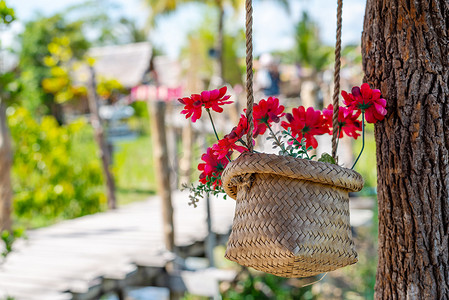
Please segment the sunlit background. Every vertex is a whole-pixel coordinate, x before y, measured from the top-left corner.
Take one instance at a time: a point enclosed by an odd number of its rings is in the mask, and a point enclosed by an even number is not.
[[[114,215],[153,209],[159,213],[158,178],[162,175],[154,158],[156,125],[153,105],[157,100],[164,103],[169,182],[175,209],[175,232],[181,226],[175,241],[183,245],[177,253],[184,262],[164,265],[164,277],[173,268],[188,269],[195,276],[211,266],[228,273],[212,273],[218,278],[208,288],[172,290],[172,296],[181,299],[327,299],[372,299],[375,277],[377,229],[375,150],[372,127],[368,125],[366,151],[355,169],[365,177],[365,189],[352,197],[351,206],[352,229],[359,254],[359,264],[330,273],[319,283],[302,288],[306,283],[320,278],[287,280],[241,268],[222,257],[232,218],[233,200],[211,199],[212,213],[206,219],[206,199],[201,200],[199,208],[188,207],[188,193],[179,191],[183,184],[196,184],[199,174],[197,167],[201,155],[214,139],[213,131],[205,121],[190,125],[180,113],[181,107],[177,98],[226,85],[234,103],[216,118],[218,132],[223,136],[235,125],[246,104],[245,69],[244,1],[105,0],[91,1],[65,0],[9,0],[0,2],[14,9],[16,20],[0,24],[0,48],[1,98],[7,125],[11,138],[11,193],[12,197],[11,226],[5,226],[0,247],[5,258],[0,261],[0,299],[47,299],[29,296],[46,286],[40,275],[10,278],[16,263],[23,262],[27,247],[38,245],[39,239],[46,239],[90,236],[93,243],[104,238],[105,232],[123,232],[115,242],[125,245],[136,241],[128,238],[140,230],[156,230],[160,241],[157,251],[164,247],[161,213],[154,214],[155,224],[143,229],[139,225],[154,217],[131,217],[131,223]],[[288,111],[301,105],[322,109],[331,103],[332,92],[337,2],[329,0],[292,0],[288,1],[254,0],[254,57],[256,101],[269,96],[260,75],[265,69],[274,65],[279,76],[278,96]],[[136,251],[120,249],[121,258],[134,266],[133,271],[123,271],[122,288],[108,288],[106,274],[85,280],[82,291],[76,294],[72,284],[62,289],[68,298],[77,295],[82,299],[151,299],[168,299],[167,284],[161,284],[163,275],[148,275],[157,257],[169,257],[165,250],[146,255],[146,243],[134,262]],[[342,90],[364,82],[360,46],[365,6],[363,1],[345,0],[343,10]],[[339,145],[340,164],[349,168],[361,147],[361,141],[344,138]],[[330,152],[330,136],[319,137],[318,152]],[[219,10],[216,3],[223,3],[223,45],[220,53]],[[259,150],[271,152],[271,144],[259,139]],[[188,229],[201,235],[194,241],[188,240]],[[23,263],[17,272],[26,273],[30,267]],[[93,280],[104,289],[94,294]],[[78,252],[88,251],[89,247],[81,247]],[[206,227],[211,217],[213,226]],[[110,221],[113,229],[104,225]],[[111,192],[116,200],[112,205]]]

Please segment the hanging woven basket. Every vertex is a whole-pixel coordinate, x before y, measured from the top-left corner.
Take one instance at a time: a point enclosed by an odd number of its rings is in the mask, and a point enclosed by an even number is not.
[[[233,225],[225,256],[229,259],[245,266],[283,277],[304,277],[334,270],[357,262],[357,254],[354,248],[349,220],[349,192],[362,190],[363,178],[357,172],[332,164],[271,154],[253,153],[253,104],[252,29],[252,0],[246,0],[246,27],[247,107],[246,115],[248,122],[247,144],[249,151],[228,164],[222,175],[223,186],[227,194],[237,201]],[[338,119],[339,103],[342,8],[342,0],[337,0],[337,40],[336,44],[333,104],[333,128],[338,128]],[[332,156],[336,159],[338,130],[334,130],[332,140]]]
[[[288,277],[306,277],[334,270],[357,262],[357,254],[354,248],[349,220],[349,191],[359,191],[363,186],[363,179],[357,172],[331,164],[271,154],[253,153],[245,153],[228,165],[222,176],[223,186],[227,194],[237,201],[235,215],[225,257],[242,265],[279,276]]]

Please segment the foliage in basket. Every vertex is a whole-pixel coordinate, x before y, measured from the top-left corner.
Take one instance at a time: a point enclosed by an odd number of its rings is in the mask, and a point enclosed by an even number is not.
[[[338,130],[338,139],[342,138],[344,135],[356,139],[362,134],[363,144],[361,151],[351,169],[353,169],[363,151],[365,134],[364,135],[365,119],[369,123],[375,123],[383,119],[387,112],[385,108],[386,100],[382,98],[380,90],[370,88],[369,84],[365,83],[358,87],[353,87],[351,93],[342,91],[345,106],[340,106],[338,116],[338,128],[332,128],[333,105],[330,105],[321,111],[301,106],[292,109],[291,113],[285,113],[285,107],[279,104],[279,99],[272,97],[261,100],[253,106],[253,116],[254,128],[252,134],[253,138],[268,133],[267,140],[272,141],[273,147],[278,149],[281,156],[290,156],[310,160],[316,157],[309,153],[319,145],[315,136],[328,134],[332,135],[334,130]],[[248,142],[243,139],[248,133],[248,121],[246,116],[242,114],[238,124],[231,132],[220,139],[216,130],[210,110],[219,113],[223,111],[222,105],[231,103],[226,86],[216,90],[204,91],[200,94],[193,94],[189,97],[178,99],[185,106],[181,113],[194,122],[203,116],[205,110],[211,122],[218,143],[210,147],[201,157],[202,161],[197,167],[201,172],[198,185],[184,186],[191,191],[189,204],[196,206],[197,201],[206,193],[218,194],[224,191],[222,185],[222,173],[232,158],[234,152],[243,153],[249,151]],[[318,160],[319,161],[335,164],[334,157],[324,152]],[[272,124],[281,122],[282,132],[273,132]],[[254,138],[251,143],[255,144]]]

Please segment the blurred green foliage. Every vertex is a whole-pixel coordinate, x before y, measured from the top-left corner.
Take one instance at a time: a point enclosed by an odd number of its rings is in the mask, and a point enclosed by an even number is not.
[[[11,23],[16,19],[14,9],[11,8],[7,6],[6,2],[3,0],[1,0],[0,3],[0,22],[7,25]]]
[[[54,37],[47,47],[50,55],[44,57],[44,63],[50,70],[50,76],[42,79],[42,87],[45,93],[48,93],[54,95],[54,100],[58,103],[62,103],[87,95],[87,88],[84,86],[73,86],[71,73],[75,70],[80,67],[80,62],[74,63],[73,60],[73,52],[70,46],[70,38],[64,34],[60,37]]]
[[[224,44],[223,57],[224,63],[223,74],[225,82],[229,83],[233,86],[237,84],[242,84],[242,80],[246,67],[244,67],[243,60],[239,60],[240,52],[244,51],[245,39],[245,34],[243,30],[240,30],[234,34],[224,34]]]
[[[343,59],[342,68],[344,69],[347,65],[351,66],[352,65],[362,65],[362,58],[361,49],[359,45],[345,45],[347,46],[343,47],[342,52],[341,54]]]
[[[302,65],[313,69],[318,72],[322,71],[331,63],[332,47],[326,46],[322,43],[319,37],[319,29],[317,24],[311,19],[306,11],[304,11],[302,17],[296,27],[295,37],[296,43],[296,49],[294,57],[296,57],[296,61]]]
[[[44,116],[40,122],[35,121],[26,109],[19,107],[10,107],[7,112],[10,129],[13,140],[14,156],[13,172],[14,212],[19,219],[34,226],[47,225],[59,219],[73,218],[100,211],[106,200],[103,191],[103,184],[100,163],[93,149],[84,149],[92,137],[91,127],[82,119],[65,126],[60,126],[52,116]]]
[[[188,43],[182,51],[182,57],[187,58],[192,64],[189,70],[205,81],[207,86],[214,73],[214,61],[210,51],[215,48],[216,40],[217,36],[216,29],[210,26],[214,18],[210,17],[212,13],[207,15],[203,23],[189,33],[188,39]],[[223,71],[224,81],[232,85],[238,84],[242,84],[243,69],[239,58],[244,51],[245,43],[244,31],[240,30],[232,34],[230,33],[224,33],[223,48]]]
[[[376,148],[376,144],[374,134],[374,124],[366,124],[365,131],[365,149],[355,167],[354,170],[360,173],[363,177],[365,182],[364,185],[364,189],[361,193],[365,193],[372,194],[371,190],[377,187],[377,179]],[[353,152],[354,157],[357,157],[362,147],[362,141],[361,137],[354,141]]]
[[[0,74],[0,98],[2,101],[6,101],[7,105],[17,100],[20,93],[22,89],[22,85],[20,83],[17,79],[18,75],[14,72],[10,71],[12,72],[6,72],[2,74]]]
[[[360,299],[364,299],[369,300],[374,299],[374,286],[375,286],[378,257],[377,253],[378,247],[377,236],[378,238],[378,214],[377,199],[374,200],[375,206],[373,210],[374,214],[373,215],[372,222],[369,226],[359,227],[356,230],[355,243],[358,254],[358,263],[352,266],[342,269],[348,280],[351,284],[348,290],[360,296]]]
[[[118,142],[115,147],[114,160],[114,173],[116,174],[117,196],[120,204],[128,203],[133,201],[144,200],[150,195],[155,194],[156,187],[152,153],[151,139],[148,135],[143,135],[134,140]]]
[[[132,131],[136,132],[140,135],[146,135],[146,136],[150,135],[150,129],[149,122],[150,122],[148,109],[146,101],[135,101],[129,105],[134,109],[134,115],[128,119],[127,123],[129,127]]]
[[[17,96],[21,90],[21,86],[17,80],[18,74],[12,71],[0,73],[0,101],[6,101],[8,104],[17,98]],[[12,22],[16,20],[15,13],[13,9],[7,6],[6,1],[2,0],[0,2],[0,26],[9,26]],[[0,48],[2,51],[2,42],[0,39]],[[3,59],[0,57],[0,61]]]
[[[61,13],[50,17],[40,17],[33,21],[26,23],[24,31],[20,36],[21,48],[19,59],[19,66],[22,72],[21,78],[24,88],[21,95],[23,105],[30,111],[37,115],[51,114],[55,116],[61,125],[63,121],[62,111],[58,103],[57,98],[52,92],[44,89],[42,84],[45,78],[61,77],[63,76],[54,76],[58,69],[58,62],[50,60],[55,60],[51,50],[60,58],[69,59],[73,57],[75,59],[81,59],[89,47],[89,43],[85,37],[83,31],[83,21],[77,21],[70,22]]]
[[[311,290],[312,286],[307,286],[302,288],[294,285],[294,282],[298,281],[298,279],[293,279],[293,280],[275,276],[274,275],[258,272],[254,275],[248,270],[239,274],[238,281],[234,283],[233,287],[222,293],[222,298],[226,300],[269,300],[273,299],[280,300],[291,300],[296,299],[309,300],[316,299]]]
[[[4,248],[2,252],[1,251],[1,256],[5,257],[10,253],[12,252],[13,248],[13,243],[19,238],[24,237],[24,228],[22,227],[16,227],[11,231],[5,230],[0,233],[0,239],[3,243],[4,244]]]

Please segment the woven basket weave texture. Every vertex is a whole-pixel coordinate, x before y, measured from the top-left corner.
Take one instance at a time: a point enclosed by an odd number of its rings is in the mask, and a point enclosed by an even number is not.
[[[232,261],[272,274],[285,277],[304,277],[334,270],[357,262],[357,254],[354,248],[349,221],[349,206],[348,191],[359,191],[363,186],[363,179],[357,172],[334,165],[271,154],[253,153],[245,153],[228,165],[222,176],[223,186],[228,195],[237,200],[236,211],[232,229],[225,256]]]

